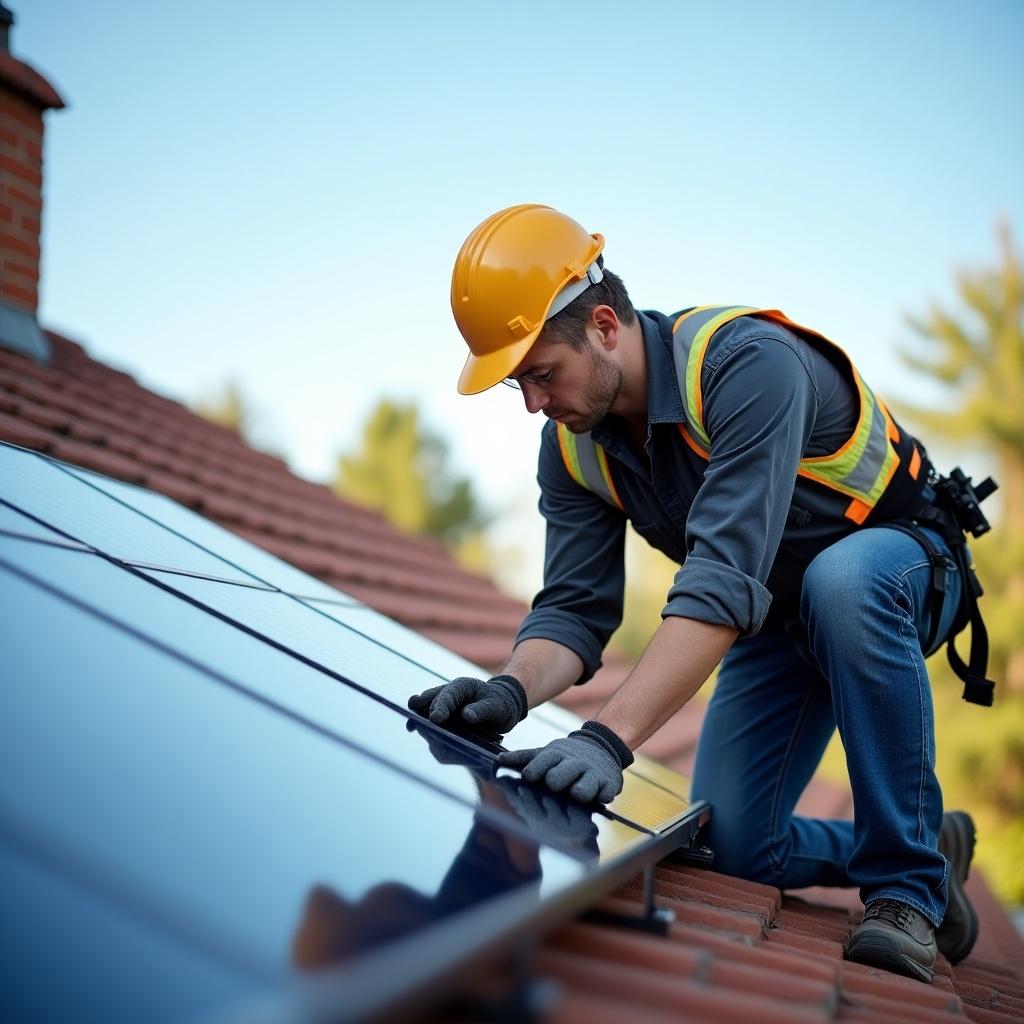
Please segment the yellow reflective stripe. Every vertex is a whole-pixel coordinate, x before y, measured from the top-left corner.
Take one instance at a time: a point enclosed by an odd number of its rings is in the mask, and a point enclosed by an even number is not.
[[[829,455],[804,459],[801,463],[829,480],[842,480],[856,467],[867,445],[870,434],[874,410],[874,402],[855,367],[850,361],[849,365],[857,388],[860,407],[860,416],[855,430],[847,442],[836,452]]]
[[[895,426],[885,405],[879,400],[878,407],[881,411],[886,423],[885,457],[871,489],[868,494],[868,502],[873,508],[886,489],[900,462],[899,456],[890,443],[890,439],[895,431]]]
[[[616,505],[620,510],[624,510],[623,506],[616,489],[610,470],[607,459],[607,455],[602,446],[595,443],[595,449],[600,470],[610,495]]]
[[[696,307],[684,313],[678,317],[673,326],[672,333],[676,332],[682,323],[690,317],[700,313],[709,309],[718,308],[722,308],[715,305],[705,305]]]
[[[562,424],[556,424],[560,451],[567,470],[578,485],[586,487],[586,482],[580,465],[575,436]]]
[[[701,379],[701,371],[706,350],[715,331],[733,319],[754,311],[754,307],[732,307],[724,310],[702,326],[695,336],[688,355],[686,370],[685,388],[687,405],[692,417],[691,425],[700,440],[710,447],[711,442],[703,422],[703,401]],[[715,307],[702,307],[706,309]]]

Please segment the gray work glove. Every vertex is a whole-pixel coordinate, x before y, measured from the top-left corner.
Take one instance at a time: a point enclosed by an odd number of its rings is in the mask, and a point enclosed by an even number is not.
[[[498,756],[498,766],[520,769],[523,780],[532,783],[542,783],[555,792],[567,790],[572,798],[585,803],[596,800],[607,804],[622,790],[624,769],[633,763],[634,758],[630,750],[614,731],[598,722],[589,721],[567,737],[555,739],[542,748],[505,752]]]
[[[410,709],[437,724],[462,722],[474,729],[505,734],[526,717],[528,709],[527,695],[519,681],[510,675],[499,675],[486,680],[469,677],[459,677],[446,684],[431,688],[408,699]]]

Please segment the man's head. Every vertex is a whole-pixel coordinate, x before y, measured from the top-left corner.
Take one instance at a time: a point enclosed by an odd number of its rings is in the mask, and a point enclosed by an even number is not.
[[[555,316],[546,321],[535,343],[508,377],[523,391],[526,407],[531,413],[539,411],[577,433],[588,431],[611,411],[622,390],[623,374],[620,345],[623,327],[632,327],[636,322],[636,316],[621,278],[609,271],[604,271],[603,279],[586,290]]]
[[[623,329],[633,329],[637,318],[620,278],[603,270],[603,236],[588,234],[577,222],[547,206],[523,205],[500,211],[475,228],[461,248],[453,271],[451,301],[456,322],[471,351],[459,381],[459,391],[465,394],[481,392],[510,377],[522,388],[528,409],[543,412],[579,432],[588,429],[610,411],[622,386],[619,344]]]

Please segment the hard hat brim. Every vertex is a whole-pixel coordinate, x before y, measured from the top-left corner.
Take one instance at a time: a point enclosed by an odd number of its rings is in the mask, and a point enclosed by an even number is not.
[[[520,364],[536,341],[544,324],[512,345],[479,356],[470,354],[461,373],[457,387],[458,393],[465,395],[477,394],[487,390],[501,382]]]

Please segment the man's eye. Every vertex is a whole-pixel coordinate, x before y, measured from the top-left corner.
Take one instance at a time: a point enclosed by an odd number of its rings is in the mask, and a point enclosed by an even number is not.
[[[540,374],[535,378],[537,383],[544,384],[548,383],[551,379],[553,375],[553,370],[549,370],[541,374]]]

